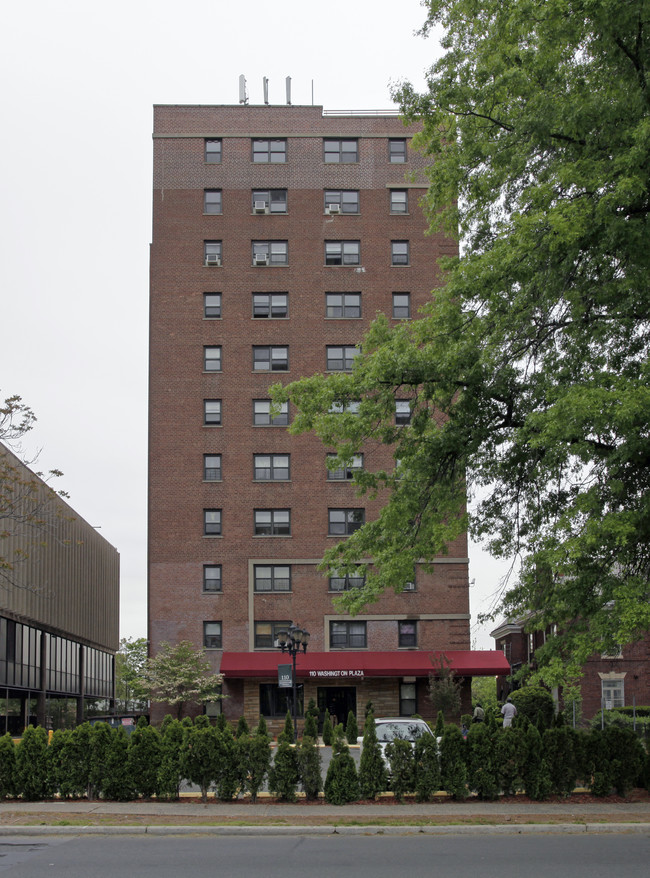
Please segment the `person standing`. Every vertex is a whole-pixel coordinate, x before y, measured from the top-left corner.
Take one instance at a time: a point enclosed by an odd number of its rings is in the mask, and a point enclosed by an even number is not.
[[[513,704],[510,696],[508,696],[505,704],[501,707],[501,712],[504,718],[503,723],[504,728],[512,726],[512,719],[516,716],[517,710],[514,704]]]

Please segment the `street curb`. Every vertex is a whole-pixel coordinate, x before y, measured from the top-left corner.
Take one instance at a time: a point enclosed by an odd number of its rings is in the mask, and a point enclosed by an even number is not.
[[[123,835],[161,835],[256,836],[296,836],[353,835],[361,836],[442,835],[524,835],[569,834],[650,834],[650,823],[572,823],[565,824],[477,825],[395,826],[339,826],[333,825],[309,826],[94,826],[0,826],[0,837],[37,836]]]

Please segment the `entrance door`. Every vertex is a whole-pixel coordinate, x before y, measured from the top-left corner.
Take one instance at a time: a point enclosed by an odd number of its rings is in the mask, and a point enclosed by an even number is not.
[[[334,724],[343,723],[344,727],[347,722],[348,714],[350,710],[356,715],[356,687],[352,686],[345,687],[317,687],[317,698],[319,711],[320,729],[322,732],[322,721],[326,709],[328,710]]]

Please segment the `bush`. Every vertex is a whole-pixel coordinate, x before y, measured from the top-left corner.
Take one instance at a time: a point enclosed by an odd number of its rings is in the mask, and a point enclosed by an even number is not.
[[[266,725],[259,724],[255,734],[250,739],[248,750],[247,763],[248,771],[246,775],[245,788],[250,794],[253,803],[254,803],[268,773],[271,761],[271,751],[268,735],[265,731]]]
[[[244,716],[242,714],[239,718],[237,726],[235,733],[235,737],[238,738],[243,735],[250,735],[250,730],[248,724]]]
[[[16,786],[18,794],[28,801],[35,801],[48,797],[48,760],[47,756],[48,742],[47,732],[41,727],[34,727],[30,725],[25,730],[16,750],[15,768],[16,772]]]
[[[437,742],[433,735],[422,735],[416,740],[414,750],[415,790],[417,801],[429,801],[440,788],[440,760]]]
[[[290,711],[287,711],[283,731],[278,736],[278,744],[284,742],[294,744],[294,727],[292,717]]]
[[[348,714],[345,733],[349,745],[356,745],[359,734],[358,726],[354,712],[351,709]]]
[[[8,733],[0,737],[0,799],[4,799],[16,795],[16,763],[15,744],[10,734]]]
[[[279,743],[275,755],[274,762],[269,774],[269,788],[280,800],[292,802],[296,801],[296,790],[299,780],[299,775],[296,750],[285,739]]]
[[[371,712],[366,718],[365,722],[358,778],[359,782],[360,794],[363,798],[374,798],[381,792],[388,788],[388,779],[385,764],[377,738],[374,716]]]
[[[541,736],[535,725],[530,722],[525,730],[526,752],[526,757],[523,769],[523,780],[525,793],[530,799],[541,800],[547,797],[550,792],[551,786],[547,763],[543,757]]]
[[[220,733],[215,727],[210,726],[206,728],[198,727],[187,728],[183,743],[183,756],[181,764],[184,776],[192,783],[200,787],[203,804],[207,802],[207,795],[209,787],[215,782],[220,770],[220,766],[218,762],[218,751],[217,738]]]
[[[300,778],[300,782],[307,799],[312,800],[317,799],[319,794],[323,787],[321,765],[321,757],[319,749],[316,745],[315,739],[311,736],[303,735],[302,742],[298,749],[298,767]]]
[[[552,696],[546,689],[536,686],[527,686],[512,692],[510,697],[517,710],[517,716],[520,720],[525,717],[539,728],[543,729],[550,728],[553,723],[555,706]]]
[[[327,746],[331,746],[333,741],[333,731],[330,714],[327,708],[325,711],[323,727],[323,743]]]
[[[158,776],[162,759],[162,749],[160,735],[156,729],[139,720],[135,729],[130,736],[128,754],[128,767],[136,792],[144,798],[151,798],[157,790]]]
[[[318,727],[317,718],[311,713],[307,711],[303,731],[303,737],[308,737],[316,740],[318,736]]]
[[[181,783],[183,779],[182,763],[183,745],[185,730],[180,721],[169,716],[169,721],[161,726],[160,740],[161,746],[160,764],[157,777],[157,786],[156,795],[161,798],[175,800],[179,798]]]
[[[454,725],[445,725],[440,744],[441,776],[441,787],[451,796],[456,799],[464,799],[468,796],[467,784],[466,743],[459,728]]]
[[[496,755],[496,744],[495,737],[485,723],[481,722],[470,726],[466,744],[469,775],[469,786],[477,792],[479,798],[489,800],[496,798],[499,792],[499,780]]]
[[[413,748],[410,742],[398,738],[386,744],[385,753],[390,765],[390,787],[397,801],[401,801],[405,793],[413,792],[415,787],[415,768]]]
[[[333,746],[333,754],[328,769],[324,786],[325,799],[329,804],[340,805],[359,800],[359,783],[355,764],[344,738],[343,728],[340,723],[336,728]]]
[[[551,792],[561,795],[569,795],[575,787],[578,774],[579,762],[576,752],[576,735],[573,729],[567,726],[561,726],[545,730],[542,736],[542,745],[543,755],[548,771]]]
[[[625,796],[636,784],[644,766],[645,753],[642,745],[631,729],[612,726],[604,730],[604,737],[608,753],[610,777],[612,784],[620,796]]]
[[[506,795],[511,796],[523,787],[523,776],[527,753],[527,745],[525,733],[521,728],[507,727],[498,733],[495,745],[495,758],[499,788]]]
[[[216,769],[214,776],[214,780],[218,797],[223,800],[229,800],[233,798],[242,784],[240,765],[235,738],[231,728],[227,726],[224,730],[217,730],[214,738],[215,752],[214,757]]]
[[[125,728],[121,726],[112,732],[109,747],[106,755],[105,772],[101,782],[103,793],[106,798],[117,801],[127,801],[134,798],[134,790],[131,776],[128,767],[127,757],[129,742]]]

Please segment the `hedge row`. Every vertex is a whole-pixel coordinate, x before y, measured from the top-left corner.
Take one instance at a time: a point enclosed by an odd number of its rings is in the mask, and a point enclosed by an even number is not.
[[[17,745],[9,735],[0,738],[0,798],[19,797],[28,800],[89,797],[116,800],[156,797],[170,800],[178,798],[183,780],[200,787],[204,801],[211,788],[221,800],[247,794],[254,800],[264,785],[281,800],[294,801],[300,786],[308,798],[315,798],[322,789],[320,752],[313,737],[306,735],[295,748],[290,717],[272,759],[271,743],[263,718],[252,735],[242,719],[235,731],[222,720],[214,727],[206,717],[179,722],[168,716],[158,730],[141,721],[129,737],[122,728],[113,729],[103,722],[54,732],[49,742],[45,729],[29,727]],[[486,723],[473,725],[465,739],[457,726],[445,725],[438,745],[434,736],[425,736],[412,745],[400,740],[386,746],[386,756],[390,764],[390,782],[376,737],[372,714],[365,723],[364,744],[358,771],[350,754],[342,726],[336,727],[332,757],[324,784],[325,800],[337,804],[373,797],[385,790],[392,790],[398,799],[413,792],[419,800],[429,800],[439,789],[458,799],[475,792],[485,800],[522,791],[535,800],[554,794],[566,795],[581,784],[597,795],[607,795],[614,789],[623,796],[635,785],[650,787],[650,758],[631,729],[614,727],[586,732],[563,726],[539,731],[533,723],[503,730]]]

